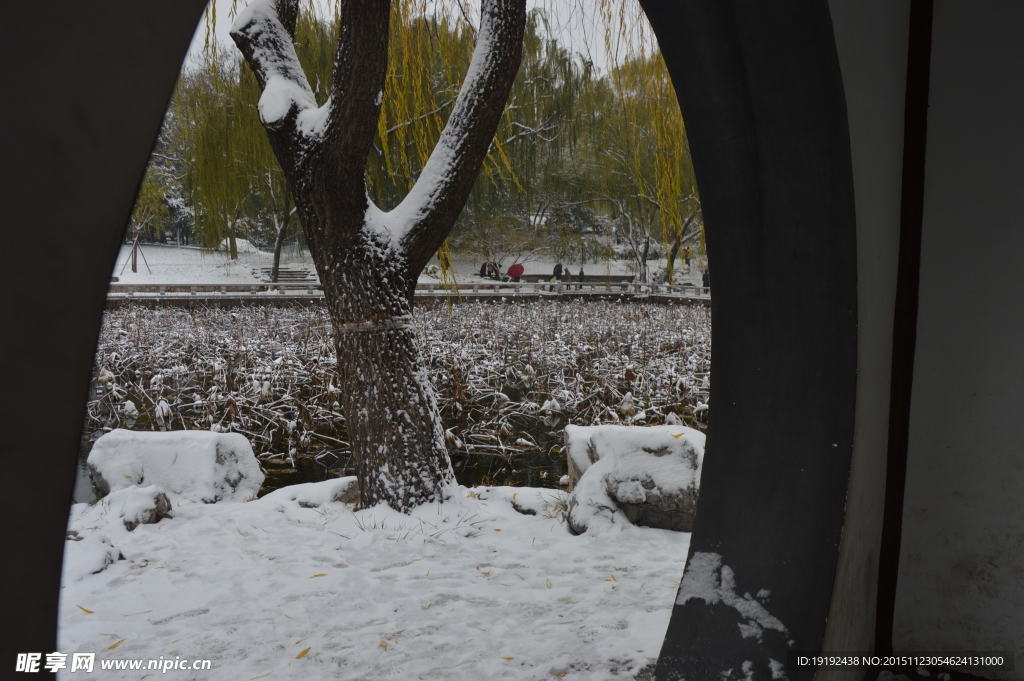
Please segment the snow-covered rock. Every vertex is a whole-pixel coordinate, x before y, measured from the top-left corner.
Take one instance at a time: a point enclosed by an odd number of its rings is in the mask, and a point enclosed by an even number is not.
[[[108,512],[120,518],[127,530],[131,531],[141,524],[153,524],[166,517],[170,517],[171,503],[166,493],[154,484],[145,487],[133,486],[113,492],[103,500],[108,504]]]
[[[290,501],[297,502],[300,507],[307,508],[316,508],[331,502],[354,504],[359,503],[360,495],[356,476],[349,476],[319,482],[290,485],[271,492],[260,499],[262,504]]]
[[[85,537],[78,537],[77,533],[70,533],[65,545],[63,574],[62,579],[62,585],[76,582],[89,575],[101,572],[116,561],[125,559],[123,555],[106,536],[93,535]]]
[[[565,428],[570,491],[568,519],[570,527],[577,533],[584,532],[595,524],[612,524],[625,520],[633,524],[679,531],[691,531],[696,507],[705,436],[697,430],[677,425],[638,427],[607,425],[584,427],[570,425]]]
[[[101,496],[137,485],[156,485],[170,493],[192,497],[205,503],[245,501],[256,497],[265,477],[247,439],[241,434],[198,431],[146,432],[117,429],[96,440],[87,460],[93,484]]]

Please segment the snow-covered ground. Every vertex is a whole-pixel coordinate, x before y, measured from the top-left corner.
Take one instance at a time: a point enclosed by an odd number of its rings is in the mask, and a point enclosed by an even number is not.
[[[459,488],[452,501],[422,507],[407,517],[383,507],[355,512],[342,502],[324,502],[326,482],[284,488],[253,502],[205,504],[173,495],[173,518],[127,531],[120,519],[100,504],[74,506],[70,528],[85,539],[69,544],[60,612],[60,652],[97,652],[97,659],[211,659],[211,672],[171,671],[174,679],[342,679],[376,681],[383,679],[565,679],[590,680],[647,678],[661,646],[691,535],[618,523],[572,537],[562,519],[564,494],[555,490],[524,488]],[[72,582],[73,568],[103,536],[126,558]],[[139,679],[146,672],[104,671],[103,679]]]
[[[691,535],[614,522],[573,537],[564,520],[566,495],[558,490],[519,487],[459,488],[450,502],[422,507],[407,517],[382,506],[355,512],[350,505],[324,500],[327,482],[287,487],[252,502],[203,504],[194,497],[170,494],[174,517],[128,529],[106,502],[74,505],[69,527],[79,540],[68,540],[60,615],[60,652],[95,652],[99,660],[211,659],[212,671],[171,671],[175,679],[274,679],[510,679],[528,681],[550,677],[583,680],[648,678],[664,637]],[[131,249],[123,247],[113,274],[123,283],[255,283],[260,268],[271,266],[271,254],[248,251],[232,262],[224,253],[146,244],[136,274],[124,265]],[[94,675],[104,679],[158,678],[155,672],[105,670]],[[585,266],[588,274],[628,274],[626,261]],[[479,263],[455,262],[459,282],[478,281]],[[554,261],[527,263],[526,273],[551,273]],[[283,265],[311,267],[307,255],[285,258]],[[60,678],[75,679],[82,675],[64,670]],[[700,280],[696,265],[686,281]],[[125,557],[91,573],[118,555]]]
[[[240,247],[238,260],[231,260],[225,251],[208,252],[194,247],[178,247],[159,244],[142,244],[136,272],[131,271],[131,246],[122,246],[112,275],[123,284],[250,284],[259,281],[260,268],[271,268],[273,259],[272,253],[259,251],[246,242]],[[631,275],[630,260],[612,260],[601,263],[589,263],[583,266],[587,275]],[[456,258],[454,265],[457,281],[461,283],[488,281],[479,277],[480,262]],[[286,250],[282,256],[282,266],[292,268],[304,267],[314,271],[310,255],[304,251]],[[689,273],[681,262],[677,262],[675,283],[700,284],[701,272],[695,260]],[[550,275],[556,262],[550,258],[525,262],[525,273]],[[580,268],[579,263],[564,263],[568,269],[567,276],[575,277]],[[650,260],[650,271],[655,272],[664,267],[664,261]],[[437,282],[438,278],[422,275],[420,282]],[[438,265],[436,258],[430,264]]]
[[[268,268],[273,266],[273,253],[259,251],[241,239],[238,259],[231,260],[228,253],[223,251],[204,251],[196,247],[179,247],[160,244],[141,244],[141,253],[137,259],[137,272],[131,272],[131,246],[122,245],[112,274],[121,284],[253,284],[259,281],[260,268]],[[297,252],[293,250],[282,253],[282,266],[314,268],[307,252]]]

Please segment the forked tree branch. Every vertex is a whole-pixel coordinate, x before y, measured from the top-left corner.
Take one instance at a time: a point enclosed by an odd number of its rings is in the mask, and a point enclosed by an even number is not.
[[[390,225],[407,259],[407,279],[414,283],[422,268],[443,243],[464,205],[493,139],[521,61],[526,12],[524,0],[482,0],[480,27],[472,59],[455,105],[439,140],[412,190],[393,212],[376,217]]]
[[[364,168],[375,134],[387,62],[390,0],[341,0],[338,7],[339,35],[330,98],[319,108],[293,45],[299,0],[254,0],[235,22],[231,34],[261,86],[260,113],[270,141],[292,188],[312,243],[326,252],[347,244],[358,231],[369,203],[365,195]]]
[[[345,213],[357,209],[361,220],[368,205],[365,186],[365,166],[376,134],[387,68],[391,0],[340,0],[338,8],[338,42],[333,71],[330,98],[325,106],[329,107],[322,151],[315,163],[314,173],[328,175],[344,200],[334,211]]]
[[[235,21],[231,34],[264,90],[260,100],[261,117],[291,185],[301,194],[304,189],[330,185],[308,218],[326,231],[321,236],[339,246],[354,235],[334,230],[352,222],[339,216],[365,215],[366,225],[397,246],[405,257],[407,281],[415,282],[418,273],[448,235],[464,205],[490,147],[521,61],[526,12],[525,0],[482,0],[480,29],[471,62],[446,127],[411,192],[393,212],[384,215],[366,199],[364,169],[377,126],[387,64],[390,0],[341,0],[339,8],[339,36],[330,99],[319,109],[292,44],[298,0],[255,0]]]

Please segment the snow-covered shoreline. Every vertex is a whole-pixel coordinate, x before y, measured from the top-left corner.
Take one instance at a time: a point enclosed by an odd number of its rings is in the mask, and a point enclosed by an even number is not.
[[[172,285],[177,284],[251,284],[260,280],[260,269],[272,267],[273,253],[255,250],[246,241],[240,249],[238,260],[231,260],[225,251],[205,251],[195,247],[182,247],[160,244],[141,244],[141,254],[137,259],[137,272],[131,272],[131,246],[122,245],[112,276],[119,278],[117,283],[128,284]],[[587,275],[631,275],[630,260],[611,260],[605,262],[584,264]],[[481,262],[459,258],[452,263],[458,282],[467,284],[490,281],[479,276]],[[299,251],[289,248],[282,254],[281,267],[307,269],[316,276],[309,251]],[[688,272],[681,261],[677,261],[675,283],[700,285],[701,271],[695,261]],[[551,257],[527,261],[525,265],[527,275],[542,274],[550,277],[556,262]],[[580,264],[566,262],[566,277],[574,279],[580,268]],[[664,260],[649,260],[649,266],[652,272],[664,267]],[[439,278],[421,275],[420,282],[437,282]],[[439,265],[435,256],[430,264]]]
[[[59,651],[97,653],[97,659],[211,658],[211,672],[173,672],[180,679],[491,679],[644,679],[660,650],[691,535],[621,524],[573,537],[563,521],[564,494],[555,490],[528,488],[459,488],[451,501],[419,508],[409,517],[382,507],[353,512],[348,504],[323,501],[316,488],[329,482],[287,487],[254,502],[203,504],[180,496],[173,499],[174,518],[128,532],[118,518],[106,518],[100,506],[74,505],[70,528],[90,542],[105,536],[125,557],[100,572],[63,584]],[[104,679],[138,679],[139,672],[104,672]]]

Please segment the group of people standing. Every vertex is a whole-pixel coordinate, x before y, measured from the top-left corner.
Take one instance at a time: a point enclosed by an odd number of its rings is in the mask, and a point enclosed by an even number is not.
[[[554,266],[550,283],[550,290],[554,291],[556,285],[567,279],[571,280],[572,274],[559,262]],[[497,281],[503,279],[498,264],[493,262],[483,262],[480,271],[480,278],[492,278]],[[519,283],[524,271],[523,265],[517,263],[509,267],[504,279]],[[702,283],[705,294],[709,292],[710,284],[709,272],[705,269],[702,274]],[[578,284],[577,288],[581,289],[585,278],[584,269],[581,267],[575,279]],[[686,248],[684,255],[688,265],[693,252]]]
[[[568,270],[563,268],[562,264],[559,262],[554,266],[552,279],[550,281],[551,284],[561,283],[564,278],[571,278],[571,274]],[[578,288],[582,289],[581,285],[585,277],[584,269],[581,267],[578,274],[576,277],[576,281],[580,284]],[[553,286],[551,290],[555,290]]]

